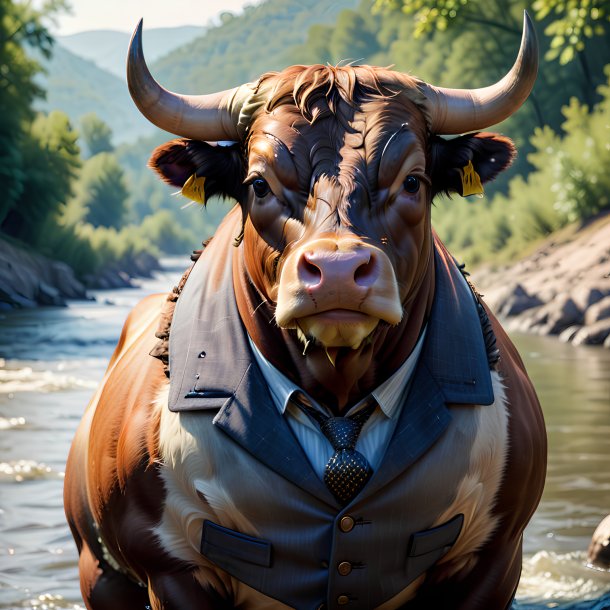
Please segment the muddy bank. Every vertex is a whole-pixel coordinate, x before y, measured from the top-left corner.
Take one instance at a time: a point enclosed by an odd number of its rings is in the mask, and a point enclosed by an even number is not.
[[[81,281],[77,279],[72,269],[65,263],[52,260],[18,245],[0,238],[0,309],[25,308],[42,305],[65,306],[67,299],[88,299],[87,289],[107,289],[133,286],[131,280],[135,277],[150,277],[151,272],[160,268],[158,260],[152,255],[145,253],[139,254],[117,264],[110,265],[99,273],[88,275]]]
[[[529,256],[511,265],[496,269],[482,268],[473,273],[473,279],[489,305],[503,320],[508,329],[547,335],[557,335],[561,340],[577,344],[602,345],[610,350],[610,213],[579,230],[571,229],[555,235]]]

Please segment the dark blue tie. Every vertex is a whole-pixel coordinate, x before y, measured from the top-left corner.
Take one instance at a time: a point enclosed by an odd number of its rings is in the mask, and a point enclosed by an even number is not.
[[[299,394],[292,397],[294,403],[319,424],[321,431],[331,444],[335,452],[330,458],[325,467],[324,482],[335,497],[342,505],[346,504],[358,494],[372,474],[372,469],[365,457],[355,448],[361,429],[377,407],[377,402],[371,396],[367,401],[366,405],[351,416],[343,417],[335,417],[327,416],[311,406],[307,398]]]

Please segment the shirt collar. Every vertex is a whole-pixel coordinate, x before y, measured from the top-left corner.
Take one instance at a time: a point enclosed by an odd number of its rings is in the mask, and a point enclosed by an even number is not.
[[[397,417],[400,411],[399,407],[402,405],[423,346],[426,328],[424,328],[416,345],[409,356],[396,372],[371,393],[378,403],[382,412],[389,418],[393,419]],[[303,389],[288,378],[265,358],[249,336],[247,336],[256,361],[265,379],[274,402],[279,411],[283,416],[292,395],[296,392],[301,392],[306,394]],[[321,410],[325,410],[314,400],[308,396],[314,406]]]

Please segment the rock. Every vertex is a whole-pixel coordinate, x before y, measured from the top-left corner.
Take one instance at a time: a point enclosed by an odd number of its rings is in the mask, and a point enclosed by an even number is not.
[[[38,276],[31,268],[19,262],[18,252],[14,252],[11,258],[14,260],[8,260],[0,255],[0,285],[4,287],[4,292],[8,295],[15,295],[35,303],[36,300]]]
[[[60,291],[54,287],[41,280],[39,283],[39,288],[37,302],[42,305],[61,306],[65,306],[66,302],[61,295]]]
[[[152,276],[152,272],[161,269],[159,262],[156,257],[146,252],[140,252],[133,257],[132,264],[133,275],[150,278]]]
[[[596,287],[586,286],[580,286],[572,291],[571,296],[577,306],[583,311],[587,310],[590,306],[599,301],[606,295]]]
[[[572,340],[573,345],[580,345],[584,344],[589,345],[598,345],[603,344],[606,339],[610,334],[610,318],[608,319],[601,320],[591,325],[583,326],[575,335]]]
[[[62,262],[56,261],[52,263],[50,271],[53,284],[64,297],[71,299],[87,299],[86,291],[84,286],[80,281],[76,279],[74,272],[68,265]]]
[[[51,260],[34,252],[31,248],[19,246],[0,239],[0,300],[14,307],[33,307],[40,305],[65,306],[65,298],[86,298],[84,287],[76,278],[72,269],[63,263]]]
[[[536,310],[536,314],[533,318],[534,322],[530,328],[534,329],[540,334],[547,334],[558,335],[568,328],[575,325],[579,325],[583,323],[583,313],[577,306],[571,297],[564,293]]]
[[[593,534],[587,553],[587,561],[588,567],[594,567],[607,570],[610,569],[610,515],[608,515],[599,524]]]
[[[610,296],[606,296],[601,299],[592,305],[586,310],[584,318],[585,324],[589,325],[599,321],[600,320],[610,317]]]
[[[499,305],[499,314],[502,316],[516,316],[529,309],[542,305],[543,303],[537,296],[529,294],[520,284],[516,284],[510,295],[501,303]]]
[[[33,308],[37,306],[37,302],[33,300],[23,296],[18,293],[14,292],[8,292],[4,290],[0,290],[0,299],[7,303],[12,308]]]
[[[583,326],[578,324],[569,327],[562,331],[559,336],[559,340],[563,342],[571,342],[574,337],[577,333]]]

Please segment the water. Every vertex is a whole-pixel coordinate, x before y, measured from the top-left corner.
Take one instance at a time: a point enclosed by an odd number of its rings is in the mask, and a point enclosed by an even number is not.
[[[84,609],[78,588],[77,553],[63,516],[62,491],[64,468],[69,445],[85,406],[101,378],[127,313],[145,294],[170,290],[189,261],[185,260],[167,262],[164,272],[132,289],[99,293],[99,302],[76,302],[66,309],[50,308],[4,313],[0,316],[0,423],[0,609],[32,608],[42,610],[56,608]],[[549,437],[549,466],[546,487],[541,504],[526,532],[524,570],[514,610],[539,610],[545,608],[589,610],[610,609],[610,573],[592,571],[584,566],[586,549],[593,529],[610,510],[610,350],[563,345],[553,339],[531,336],[515,336],[515,340],[537,387],[545,413]]]

